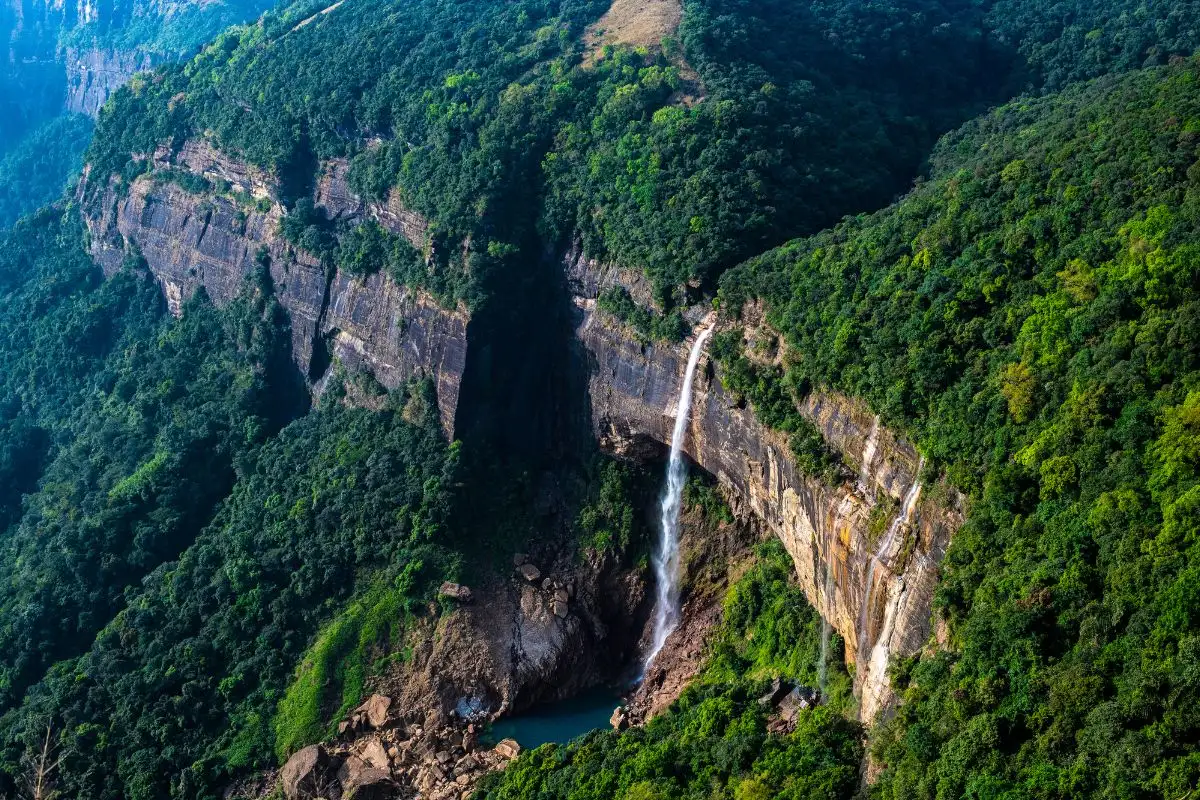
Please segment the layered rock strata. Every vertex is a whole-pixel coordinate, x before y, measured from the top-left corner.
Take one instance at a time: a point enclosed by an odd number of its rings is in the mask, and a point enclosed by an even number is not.
[[[915,654],[929,638],[932,598],[939,579],[939,564],[963,513],[963,499],[947,487],[922,492],[919,454],[911,444],[879,424],[863,403],[831,392],[813,392],[799,408],[860,477],[834,486],[797,470],[786,436],[761,424],[751,410],[723,389],[714,365],[703,362],[695,381],[690,430],[685,449],[691,459],[720,480],[737,512],[759,519],[788,548],[806,596],[846,641],[847,659],[856,664],[855,687],[860,699],[860,718],[869,723],[895,700],[885,673],[891,657]],[[590,400],[594,429],[603,447],[616,454],[644,458],[659,454],[670,439],[676,403],[690,344],[640,343],[626,328],[596,307],[595,298],[602,289],[619,281],[636,297],[647,293],[634,276],[606,269],[575,255],[567,263],[568,278],[578,309],[577,336],[590,359]]]
[[[293,359],[319,392],[331,358],[351,367],[369,369],[384,386],[392,389],[411,377],[431,377],[435,382],[443,427],[453,436],[460,384],[466,361],[468,313],[464,307],[445,309],[429,293],[403,286],[381,273],[360,277],[335,270],[329,275],[316,258],[283,240],[278,227],[285,212],[278,201],[278,187],[272,176],[225,156],[204,142],[188,142],[176,154],[164,150],[154,155],[157,171],[137,178],[123,195],[109,186],[87,219],[93,257],[109,275],[120,267],[128,253],[138,252],[162,287],[171,312],[179,315],[184,301],[202,287],[218,306],[234,299],[261,264],[267,264],[276,295],[291,317]],[[388,232],[407,237],[417,248],[425,248],[426,226],[419,216],[405,209],[394,199],[378,206],[360,201],[347,185],[345,161],[325,164],[313,198],[332,216],[346,219],[375,218]],[[165,177],[167,168],[202,178],[213,188],[197,193]]]
[[[150,53],[137,51],[124,51],[107,48],[92,47],[81,51],[71,48],[66,50],[66,107],[69,112],[85,114],[94,118],[111,95],[138,72],[149,70],[155,66],[156,60]]]

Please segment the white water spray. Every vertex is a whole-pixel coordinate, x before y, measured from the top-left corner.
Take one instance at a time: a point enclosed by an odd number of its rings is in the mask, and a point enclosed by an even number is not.
[[[886,644],[891,635],[893,604],[885,604],[883,625],[874,639],[870,638],[869,625],[873,609],[876,572],[893,547],[899,532],[911,523],[922,488],[919,477],[924,466],[924,458],[920,456],[913,480],[902,501],[900,510],[889,526],[888,530],[869,560],[865,583],[865,599],[860,609],[858,629],[859,640],[858,653],[859,665],[867,665],[867,680],[879,681],[886,670],[887,662],[887,651]]]
[[[877,451],[880,428],[880,420],[877,414],[873,420],[872,427],[864,444],[859,471],[859,488],[865,493],[869,491],[872,462]]]
[[[833,600],[835,587],[833,579],[832,566],[832,554],[825,558],[825,573],[822,593],[826,610],[821,616],[822,621],[818,670],[818,688],[823,699],[825,697],[828,677],[827,669],[832,630],[832,626],[829,620],[833,612],[834,604]]]
[[[644,659],[648,668],[680,621],[679,574],[679,514],[687,470],[682,451],[688,428],[694,375],[705,343],[712,330],[711,326],[699,334],[691,350],[677,405],[666,477],[667,481],[661,500],[660,537],[658,548],[653,558],[657,592],[651,648]]]

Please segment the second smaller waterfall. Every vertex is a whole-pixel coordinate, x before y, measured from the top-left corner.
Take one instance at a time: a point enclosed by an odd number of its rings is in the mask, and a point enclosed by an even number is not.
[[[680,563],[679,542],[679,515],[687,470],[682,450],[687,434],[694,374],[707,339],[712,331],[711,326],[700,333],[692,347],[677,404],[666,476],[667,480],[661,501],[660,538],[653,560],[657,592],[651,644],[644,663],[647,668],[661,650],[667,638],[680,623],[679,573]]]

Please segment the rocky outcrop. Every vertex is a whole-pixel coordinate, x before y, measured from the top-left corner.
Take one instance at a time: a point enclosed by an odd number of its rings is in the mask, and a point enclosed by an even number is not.
[[[916,653],[929,637],[932,598],[939,579],[938,566],[963,513],[962,499],[947,487],[921,492],[919,455],[913,446],[882,426],[864,404],[832,393],[813,392],[800,409],[860,477],[833,487],[796,469],[786,436],[764,426],[723,388],[713,364],[703,364],[695,382],[690,431],[685,449],[689,457],[720,480],[737,512],[757,519],[782,540],[793,559],[801,585],[811,602],[845,639],[847,658],[856,664],[855,682],[860,701],[860,718],[869,723],[894,700],[885,674],[891,657]],[[589,390],[593,424],[602,445],[612,453],[645,458],[660,455],[670,439],[675,405],[690,345],[643,344],[595,306],[598,291],[619,281],[628,285],[631,277],[605,269],[576,255],[567,262],[568,277],[579,313],[577,335],[587,353],[591,371]],[[646,294],[634,276],[631,295]]]
[[[522,751],[519,742],[507,738],[490,746],[480,740],[486,722],[537,704],[562,699],[609,680],[627,663],[637,640],[645,590],[637,571],[622,566],[613,556],[593,555],[580,564],[573,548],[565,548],[557,555],[521,556],[522,565],[538,567],[542,577],[536,584],[519,574],[494,579],[473,589],[477,603],[451,606],[415,618],[406,633],[407,656],[374,681],[376,692],[338,724],[337,739],[295,753],[276,779],[254,780],[240,788],[244,794],[265,797],[279,784],[286,795],[321,784],[324,797],[334,800],[375,797],[420,797],[429,800],[458,800],[469,796],[479,778],[506,765]]]
[[[276,296],[290,315],[293,359],[319,392],[332,358],[353,369],[368,369],[386,388],[394,388],[413,376],[433,378],[442,421],[448,435],[453,435],[460,383],[466,362],[468,313],[465,308],[445,309],[428,293],[402,286],[380,272],[362,278],[339,271],[328,274],[316,258],[286,242],[278,232],[284,214],[272,176],[228,157],[203,142],[188,142],[176,154],[163,150],[154,155],[158,172],[138,177],[122,196],[109,185],[88,216],[92,255],[108,274],[118,269],[129,252],[138,252],[162,287],[171,312],[179,315],[184,301],[202,287],[218,306],[233,300],[262,263],[267,265]],[[329,214],[351,220],[371,214],[387,229],[423,247],[424,226],[417,215],[395,208],[395,202],[376,208],[355,198],[345,181],[345,162],[327,164],[314,198],[328,204]],[[212,188],[198,192],[166,177],[168,169],[186,172]]]
[[[66,53],[66,79],[67,85],[66,108],[70,112],[96,117],[107,99],[136,73],[154,68],[156,61],[153,55],[144,52],[115,50],[111,48],[92,47],[81,51],[71,47]]]

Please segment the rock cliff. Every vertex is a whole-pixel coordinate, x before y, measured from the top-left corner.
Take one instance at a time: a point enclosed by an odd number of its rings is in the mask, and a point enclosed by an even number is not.
[[[111,48],[91,47],[83,50],[68,48],[65,55],[66,67],[66,107],[68,111],[95,117],[108,98],[138,72],[151,69],[160,59],[147,52],[135,51],[123,51]]]
[[[736,512],[759,519],[788,549],[807,597],[847,642],[847,658],[856,664],[855,687],[860,699],[860,718],[869,723],[894,700],[886,675],[889,658],[914,654],[929,638],[932,597],[938,581],[938,566],[963,514],[963,499],[943,484],[922,492],[919,455],[913,446],[879,424],[863,403],[831,393],[813,392],[800,408],[860,478],[834,487],[802,473],[795,467],[786,436],[766,427],[723,389],[713,364],[703,362],[695,383],[690,431],[685,451],[697,464],[720,479]],[[575,255],[568,260],[567,273],[578,311],[577,335],[590,359],[590,400],[594,429],[604,448],[618,454],[645,458],[661,452],[670,439],[675,405],[690,345],[640,344],[622,325],[597,308],[595,298],[601,289],[620,281],[636,296],[647,294],[634,276],[598,266]]]
[[[179,315],[183,302],[202,286],[217,305],[232,301],[260,263],[267,263],[276,295],[291,317],[293,358],[319,394],[332,358],[352,368],[367,368],[389,389],[412,377],[430,377],[435,381],[443,427],[453,437],[460,383],[466,361],[468,312],[463,308],[445,309],[425,292],[404,287],[379,272],[362,278],[334,270],[330,275],[315,258],[285,241],[278,232],[283,212],[273,177],[225,156],[204,142],[189,142],[173,154],[164,150],[154,155],[157,171],[137,178],[123,195],[108,185],[87,216],[92,256],[108,274],[119,268],[128,252],[138,252],[162,287],[171,312]],[[358,201],[345,182],[346,163],[334,162],[325,166],[313,198],[332,216],[351,219],[370,214],[391,232],[408,237],[417,247],[424,247],[425,223],[394,201],[378,207]],[[196,192],[167,177],[170,169],[202,178],[212,189]],[[90,175],[80,191],[85,195]]]

